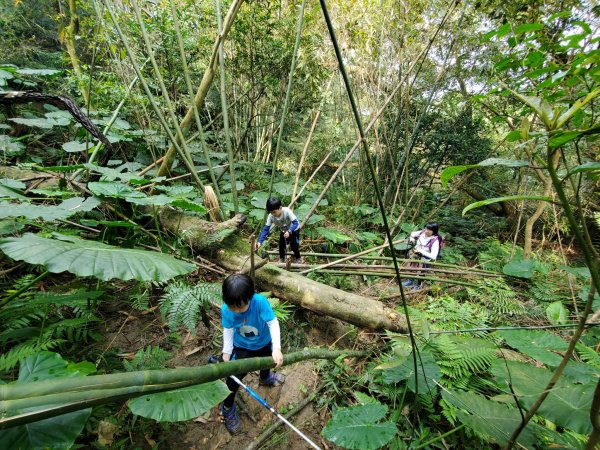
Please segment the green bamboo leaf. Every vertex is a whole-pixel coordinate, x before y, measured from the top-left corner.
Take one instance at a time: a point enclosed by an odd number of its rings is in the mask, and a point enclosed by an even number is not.
[[[551,324],[555,325],[560,324],[566,324],[568,321],[568,310],[564,306],[561,301],[557,301],[550,304],[546,309],[546,316]]]
[[[190,420],[199,416],[205,413],[225,399],[231,393],[223,381],[218,380],[212,382],[155,394],[146,395],[133,399],[129,400],[128,405],[131,411],[135,414],[162,422],[173,422]]]
[[[463,209],[462,213],[463,217],[468,211],[484,206],[495,203],[503,202],[508,201],[527,200],[538,201],[545,201],[550,202],[553,200],[549,197],[541,196],[515,195],[514,195],[512,196],[508,196],[492,198],[476,202],[469,205]]]
[[[555,128],[559,129],[578,111],[586,104],[594,98],[600,94],[600,88],[596,88],[591,92],[587,94],[584,98],[579,99],[565,112],[558,117]]]
[[[110,246],[99,242],[83,240],[75,237],[54,234],[55,239],[48,239],[27,232],[23,237],[0,239],[0,249],[8,256],[16,260],[45,266],[48,271],[55,273],[67,271],[80,276],[92,276],[102,280],[109,280],[115,278],[123,280],[135,279],[141,281],[166,281],[177,276],[188,273],[195,269],[194,265],[174,258],[166,254],[136,249],[129,249]]]
[[[596,161],[592,162],[590,162],[579,165],[571,169],[567,174],[565,178],[567,178],[575,174],[585,172],[596,171],[600,171],[600,162]]]
[[[450,179],[459,173],[463,172],[464,170],[481,167],[499,166],[516,168],[519,167],[527,167],[530,165],[528,161],[522,160],[515,160],[499,158],[489,158],[476,164],[456,166],[450,166],[444,169],[441,174],[440,177],[443,187],[445,187]],[[518,131],[519,135],[520,137],[520,131]]]
[[[526,23],[516,27],[514,30],[514,34],[517,35],[529,32],[536,31],[540,30],[544,28],[544,25],[539,23]]]
[[[551,134],[549,138],[548,143],[549,147],[554,148],[558,148],[571,141],[583,134],[581,131],[564,131],[560,130]]]
[[[547,332],[534,330],[503,330],[495,332],[495,334],[505,340],[509,346],[547,365],[555,367],[559,364],[562,359],[555,351],[559,352],[566,351],[568,344],[561,338]]]
[[[449,166],[442,170],[440,177],[443,189],[445,188],[448,182],[456,175],[462,172],[471,168],[477,167],[477,165],[462,165],[458,166]]]
[[[391,422],[377,423],[383,418],[387,412],[387,406],[378,402],[346,408],[338,408],[333,415],[322,432],[323,436],[333,443],[347,449],[368,450],[373,450],[381,448],[389,442],[397,432],[396,426]]]

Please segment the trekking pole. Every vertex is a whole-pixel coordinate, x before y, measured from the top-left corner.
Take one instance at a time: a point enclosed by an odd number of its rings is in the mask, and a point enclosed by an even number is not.
[[[254,391],[235,376],[232,375],[229,377],[244,389],[255,399],[263,406],[268,410],[277,418],[289,427],[294,431],[312,447],[317,450],[321,450],[319,446],[318,446],[313,442],[304,434],[284,417],[280,414],[262,398]]]

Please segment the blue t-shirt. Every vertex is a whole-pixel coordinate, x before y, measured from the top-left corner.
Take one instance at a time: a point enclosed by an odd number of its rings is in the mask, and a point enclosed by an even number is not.
[[[266,297],[259,294],[254,294],[250,301],[248,310],[243,313],[236,313],[231,311],[226,304],[222,304],[222,324],[223,328],[233,328],[234,332],[234,336],[233,340],[234,346],[250,350],[259,350],[271,342],[270,334],[267,322],[275,319],[275,315]]]

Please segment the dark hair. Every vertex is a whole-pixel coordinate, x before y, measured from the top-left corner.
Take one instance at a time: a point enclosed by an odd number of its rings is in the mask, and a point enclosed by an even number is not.
[[[232,274],[225,279],[222,286],[222,294],[225,304],[229,306],[240,307],[247,304],[255,293],[254,281],[248,275],[242,274]]]
[[[278,198],[274,197],[272,197],[268,199],[266,204],[266,208],[268,212],[271,212],[278,209],[282,206],[281,202]]]
[[[427,223],[425,228],[431,230],[433,233],[433,235],[438,235],[439,226],[437,222],[430,222],[428,223]]]

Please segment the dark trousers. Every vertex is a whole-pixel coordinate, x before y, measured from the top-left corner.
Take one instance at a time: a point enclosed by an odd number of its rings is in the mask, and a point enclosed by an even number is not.
[[[280,259],[285,259],[286,255],[286,247],[287,243],[289,243],[292,251],[296,259],[300,259],[299,244],[300,240],[299,235],[299,230],[294,230],[296,231],[290,232],[290,237],[286,239],[284,236],[284,232],[280,232],[279,239],[279,251]]]
[[[258,350],[250,350],[242,348],[234,347],[230,361],[254,357],[267,356],[272,356],[272,345],[270,343]],[[227,386],[232,393],[224,400],[225,407],[230,408],[233,406],[236,394],[239,386],[232,378],[228,377],[226,381]],[[260,371],[260,378],[264,380],[270,376],[270,369],[265,369]],[[238,379],[242,380],[247,374],[236,375]]]

